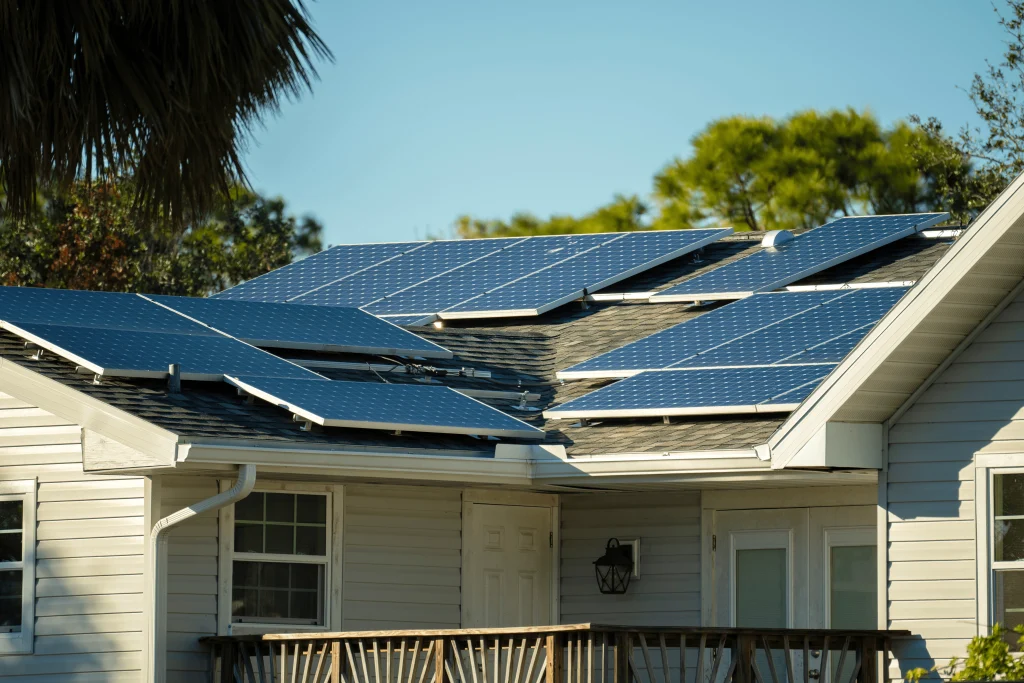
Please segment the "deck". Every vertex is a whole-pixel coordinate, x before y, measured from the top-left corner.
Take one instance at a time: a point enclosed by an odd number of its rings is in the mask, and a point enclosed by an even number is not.
[[[880,671],[887,671],[891,638],[911,635],[902,631],[858,631],[783,629],[632,627],[592,624],[482,629],[375,631],[207,637],[201,640],[210,648],[210,680],[221,683],[877,683]]]

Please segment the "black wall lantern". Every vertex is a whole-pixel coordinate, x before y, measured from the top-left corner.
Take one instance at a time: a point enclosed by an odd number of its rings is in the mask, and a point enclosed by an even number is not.
[[[605,554],[594,562],[596,576],[600,592],[604,594],[622,594],[626,593],[632,577],[634,565],[632,547],[620,545],[618,538],[610,538],[607,543]]]

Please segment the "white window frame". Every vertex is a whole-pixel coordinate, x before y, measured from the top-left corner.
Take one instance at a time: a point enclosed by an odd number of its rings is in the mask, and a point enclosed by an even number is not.
[[[35,479],[16,481],[0,481],[0,501],[20,500],[23,504],[22,536],[23,542],[22,562],[0,562],[0,570],[9,569],[20,569],[22,573],[22,626],[20,631],[0,633],[0,655],[29,654],[33,653],[34,637],[35,603],[36,495],[37,484]]]
[[[737,624],[737,551],[746,550],[771,550],[784,549],[786,553],[786,618],[787,628],[793,628],[795,613],[795,598],[794,533],[792,529],[752,529],[731,532],[730,544],[731,562],[729,581],[729,589],[731,597],[731,624]]]
[[[863,526],[859,527],[825,527],[824,532],[823,580],[825,593],[824,600],[824,628],[831,628],[831,604],[832,600],[831,553],[832,549],[838,547],[873,547],[879,553],[875,527]]]
[[[1007,465],[1020,463],[1020,456],[1016,454],[975,454],[975,506],[977,549],[977,591],[978,631],[979,635],[988,634],[996,617],[995,611],[996,591],[995,572],[1002,570],[1013,570],[1024,571],[1024,560],[1010,561],[995,561],[995,544],[992,536],[995,520],[994,480],[996,476],[1008,474],[1024,474],[1024,467]]]
[[[267,554],[234,553],[234,528],[235,522],[234,505],[221,508],[219,516],[219,566],[218,633],[233,635],[299,632],[325,632],[341,630],[341,595],[343,486],[285,482],[259,481],[252,493],[281,493],[325,495],[327,499],[326,560],[324,583],[324,623],[320,625],[307,625],[284,622],[234,622],[231,613],[233,573],[233,561],[269,561],[293,563],[323,563],[320,555],[314,560],[307,556]],[[221,488],[230,487],[234,481],[221,481]]]

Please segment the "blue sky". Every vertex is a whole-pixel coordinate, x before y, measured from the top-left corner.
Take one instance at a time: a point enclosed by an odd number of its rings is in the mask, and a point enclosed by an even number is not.
[[[732,1],[621,2],[552,0],[505,2],[322,0],[309,5],[317,29],[336,55],[335,64],[322,64],[314,93],[287,105],[258,132],[247,154],[247,166],[255,189],[285,198],[293,212],[313,214],[325,224],[327,243],[409,240],[446,232],[458,214],[502,218],[522,209],[541,215],[588,212],[617,193],[648,195],[653,174],[674,156],[687,154],[690,138],[712,119],[733,114],[782,116],[804,108],[868,107],[886,123],[913,113],[940,118],[950,130],[974,121],[973,109],[963,90],[987,59],[999,59],[1003,40],[990,4],[984,0]]]

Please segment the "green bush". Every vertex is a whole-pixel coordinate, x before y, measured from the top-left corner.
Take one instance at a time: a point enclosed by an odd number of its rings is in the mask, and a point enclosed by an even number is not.
[[[973,638],[967,647],[967,656],[963,659],[954,657],[946,667],[935,666],[931,670],[918,667],[907,672],[906,679],[911,683],[915,683],[932,672],[937,672],[944,678],[948,678],[953,681],[981,681],[1004,680],[1017,681],[1024,680],[1024,655],[1015,656],[1011,651],[1007,636],[1007,631],[999,624],[995,624],[990,634]],[[1018,634],[1017,648],[1024,651],[1024,626],[1017,626],[1012,631]]]

